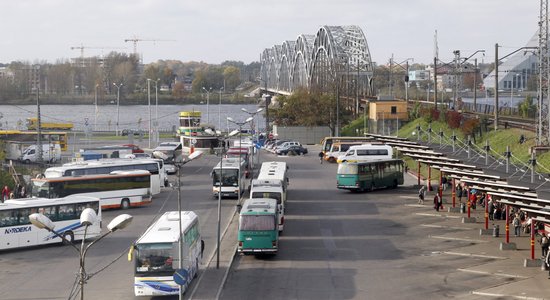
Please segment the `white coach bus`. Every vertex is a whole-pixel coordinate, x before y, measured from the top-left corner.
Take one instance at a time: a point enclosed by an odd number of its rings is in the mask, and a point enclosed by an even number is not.
[[[129,258],[134,260],[134,291],[136,296],[147,296],[178,295],[180,287],[174,280],[174,273],[179,268],[179,249],[180,235],[179,219],[181,216],[181,233],[183,233],[183,251],[181,272],[185,273],[185,284],[181,286],[184,291],[188,288],[192,280],[198,275],[199,263],[202,257],[202,245],[198,217],[193,211],[179,211],[170,211],[163,214],[155,223],[151,225],[132,247]]]

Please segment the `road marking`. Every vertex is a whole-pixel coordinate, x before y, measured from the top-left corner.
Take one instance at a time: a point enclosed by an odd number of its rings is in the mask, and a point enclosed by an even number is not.
[[[483,258],[500,259],[505,260],[503,259],[508,259],[507,257],[497,256],[488,255],[482,254],[466,253],[458,252],[447,251],[443,251],[442,253],[450,255],[461,256],[476,257]]]
[[[425,216],[433,216],[437,217],[452,218],[456,219],[461,218],[462,218],[462,216],[448,215],[444,214],[430,213],[415,213],[416,215]]]
[[[488,275],[498,276],[502,277],[513,278],[526,279],[530,277],[518,275],[514,274],[510,274],[494,272],[489,272],[476,270],[460,269],[456,269],[459,271],[470,273]]]
[[[461,238],[442,236],[435,236],[429,235],[430,238],[441,239],[449,240],[462,241],[470,242],[483,243],[488,243],[489,241],[473,239],[465,238]]]
[[[464,227],[452,227],[440,225],[432,224],[421,224],[419,225],[423,227],[438,228],[445,228],[461,230],[470,230],[474,228]]]
[[[544,298],[530,297],[526,296],[510,295],[501,294],[495,293],[490,293],[484,292],[472,291],[472,294],[476,295],[485,296],[495,297],[502,298],[512,298],[530,300],[544,300]]]

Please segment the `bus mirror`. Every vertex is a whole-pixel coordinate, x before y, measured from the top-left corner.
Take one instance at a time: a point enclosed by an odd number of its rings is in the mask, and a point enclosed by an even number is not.
[[[128,253],[128,261],[132,261],[133,257],[133,253],[135,248],[135,245],[131,245]]]

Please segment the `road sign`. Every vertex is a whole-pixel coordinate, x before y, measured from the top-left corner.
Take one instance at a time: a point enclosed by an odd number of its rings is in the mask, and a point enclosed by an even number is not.
[[[188,271],[185,269],[179,269],[177,270],[176,270],[173,276],[174,281],[179,285],[183,285],[187,284],[188,279],[189,275]]]
[[[197,143],[197,139],[196,138],[192,138],[191,140],[191,144],[194,145]]]

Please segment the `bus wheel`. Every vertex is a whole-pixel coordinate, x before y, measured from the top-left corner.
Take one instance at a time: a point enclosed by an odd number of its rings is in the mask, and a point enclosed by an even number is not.
[[[368,188],[369,193],[370,192],[374,191],[374,182],[371,182],[371,184]]]
[[[129,199],[126,198],[122,200],[121,203],[121,209],[125,209],[123,210],[130,208],[130,203]]]
[[[397,188],[398,187],[398,183],[396,179],[395,178],[392,186],[392,188]]]
[[[74,242],[74,236],[73,232],[69,231],[63,234],[63,238],[62,243],[65,245],[67,245]]]
[[[194,277],[195,279],[198,275],[199,271],[199,263],[197,258],[196,263],[196,270],[195,272]]]
[[[331,163],[336,163],[336,161],[335,157],[330,157],[328,161]]]
[[[28,160],[27,158],[24,162],[27,164],[31,163],[30,162],[29,158]]]

